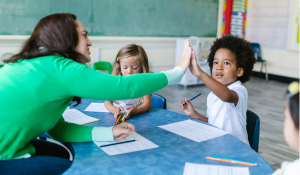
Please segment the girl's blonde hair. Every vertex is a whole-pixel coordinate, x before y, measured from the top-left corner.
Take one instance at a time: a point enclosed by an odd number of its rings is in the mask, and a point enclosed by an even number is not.
[[[140,46],[135,44],[129,44],[121,48],[117,55],[115,59],[115,64],[112,73],[114,75],[122,75],[121,70],[120,63],[120,59],[124,59],[129,57],[133,57],[138,61],[140,66],[141,66],[141,72],[139,73],[147,73],[151,72],[149,70],[148,58],[146,53],[143,48],[143,47]]]

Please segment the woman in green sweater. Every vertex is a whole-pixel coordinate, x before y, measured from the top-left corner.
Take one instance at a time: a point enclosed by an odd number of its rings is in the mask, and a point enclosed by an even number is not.
[[[53,14],[40,20],[33,31],[31,36],[24,44],[20,52],[5,60],[5,66],[0,69],[0,164],[0,173],[25,174],[62,174],[72,163],[67,159],[43,153],[44,149],[49,153],[53,148],[50,143],[38,143],[34,138],[46,132],[55,140],[67,142],[112,141],[116,138],[124,138],[136,131],[133,124],[125,123],[112,127],[91,127],[64,122],[62,114],[72,100],[80,104],[80,98],[85,98],[111,101],[137,98],[152,93],[169,85],[178,83],[189,65],[192,50],[188,41],[186,42],[182,56],[174,70],[151,74],[137,74],[130,76],[114,76],[95,71],[84,64],[90,61],[90,53],[89,48],[92,44],[88,38],[88,33],[82,23],[72,14]]]

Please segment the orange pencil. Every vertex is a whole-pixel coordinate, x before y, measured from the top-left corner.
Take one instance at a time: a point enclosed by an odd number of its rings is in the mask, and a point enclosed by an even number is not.
[[[256,163],[255,163],[243,161],[233,159],[220,157],[218,156],[211,156],[213,157],[207,156],[206,158],[210,160],[213,160],[225,162],[238,164],[251,166],[255,166],[258,164]]]
[[[114,125],[117,124],[117,123],[121,117],[122,115],[122,113],[120,113],[120,114],[117,118],[114,124]]]

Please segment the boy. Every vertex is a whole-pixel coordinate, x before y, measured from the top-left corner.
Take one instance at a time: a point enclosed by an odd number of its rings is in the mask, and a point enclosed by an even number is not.
[[[247,89],[242,84],[249,80],[251,75],[254,64],[256,60],[254,56],[254,52],[251,47],[249,42],[241,38],[229,35],[226,35],[221,38],[216,40],[212,46],[208,58],[208,62],[212,72],[212,77],[211,77],[201,70],[197,63],[195,53],[193,53],[191,62],[189,68],[193,75],[197,76],[211,91],[207,98],[207,117],[204,116],[195,111],[193,105],[186,99],[180,103],[180,107],[185,113],[191,117],[211,124],[220,129],[227,131],[248,145],[249,145],[248,136],[246,129],[246,116],[248,96]],[[186,103],[186,105],[182,104]]]

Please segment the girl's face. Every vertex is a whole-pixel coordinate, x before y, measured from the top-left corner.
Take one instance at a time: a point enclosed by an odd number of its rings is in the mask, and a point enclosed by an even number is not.
[[[119,59],[120,63],[121,72],[123,76],[134,74],[141,73],[141,68],[137,60],[133,57],[129,57],[127,58]]]
[[[86,60],[81,61],[84,63],[89,62],[91,61],[89,48],[92,44],[88,37],[88,33],[86,29],[82,23],[78,20],[76,20],[77,27],[77,31],[79,40],[77,46],[76,45],[75,50],[83,55],[86,59]]]
[[[289,146],[290,146],[294,149],[299,152],[299,130],[296,128],[291,116],[289,109],[289,102],[290,101],[286,100],[285,110],[284,113],[285,117],[284,124],[284,135],[285,139]]]

